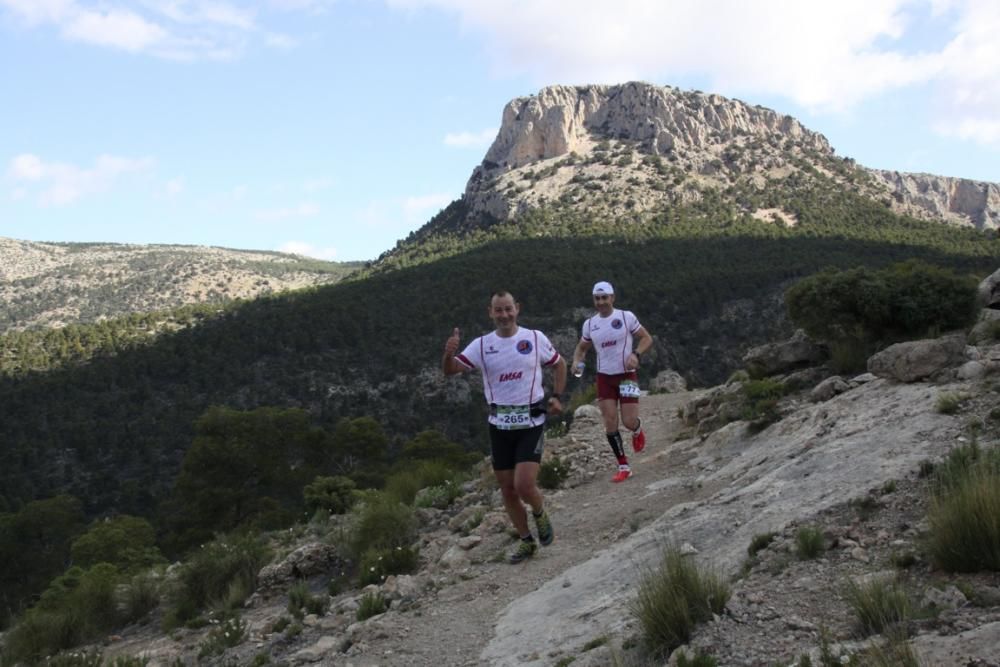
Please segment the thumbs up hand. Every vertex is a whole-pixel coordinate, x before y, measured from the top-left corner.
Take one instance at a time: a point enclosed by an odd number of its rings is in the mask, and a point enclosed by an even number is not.
[[[447,340],[445,346],[445,354],[452,356],[457,352],[460,342],[460,331],[458,327],[455,327],[451,335]]]

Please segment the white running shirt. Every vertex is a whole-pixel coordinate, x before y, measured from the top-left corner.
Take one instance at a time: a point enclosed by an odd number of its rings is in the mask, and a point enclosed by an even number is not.
[[[625,362],[633,348],[633,335],[641,326],[635,315],[631,311],[615,309],[606,318],[596,314],[585,321],[582,327],[582,339],[593,344],[596,353],[598,373],[613,375],[626,373]]]
[[[486,403],[501,406],[527,406],[542,400],[544,396],[542,367],[553,365],[559,361],[560,355],[545,335],[539,331],[520,327],[513,336],[506,338],[498,336],[495,331],[475,339],[455,358],[467,368],[481,370]],[[531,419],[531,426],[544,424],[547,417],[543,414]],[[491,424],[497,425],[497,416],[492,414],[489,419]]]

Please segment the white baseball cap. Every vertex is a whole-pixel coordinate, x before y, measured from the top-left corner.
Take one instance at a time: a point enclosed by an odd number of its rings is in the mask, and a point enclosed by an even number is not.
[[[609,282],[605,281],[601,281],[596,283],[593,287],[592,295],[614,295],[614,290],[612,286]]]

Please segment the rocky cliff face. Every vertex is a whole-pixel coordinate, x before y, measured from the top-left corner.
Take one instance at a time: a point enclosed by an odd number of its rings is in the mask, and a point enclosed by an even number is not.
[[[634,82],[615,86],[553,86],[542,89],[537,95],[513,99],[505,108],[498,136],[467,184],[465,196],[470,212],[502,220],[534,207],[557,202],[601,214],[622,215],[698,200],[707,188],[722,190],[734,185],[758,190],[794,174],[820,174],[878,200],[902,213],[983,229],[1000,227],[1000,188],[995,184],[927,175],[869,170],[836,156],[824,135],[809,130],[791,116],[722,96]],[[777,211],[748,210],[749,214],[794,224]]]
[[[940,219],[950,223],[965,226],[971,225],[980,230],[1000,228],[1000,184],[926,174],[919,174],[880,170],[870,170],[876,181],[886,187],[893,199],[893,209],[927,219]]]

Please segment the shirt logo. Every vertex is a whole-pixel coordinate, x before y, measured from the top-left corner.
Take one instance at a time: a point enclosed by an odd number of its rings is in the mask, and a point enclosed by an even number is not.
[[[520,353],[526,355],[531,353],[533,349],[531,342],[527,340],[522,340],[517,343],[516,349]]]
[[[522,377],[522,371],[516,371],[514,372],[504,373],[499,376],[499,382],[502,382],[520,380]]]
[[[485,354],[496,354],[500,351],[496,349],[491,345],[486,349]]]
[[[621,329],[623,325],[623,323],[621,319],[615,318],[612,322],[611,324],[612,328],[617,329]]]
[[[612,347],[616,346],[618,341],[616,340],[611,340],[609,341],[605,341],[601,343],[601,348],[605,348]]]

